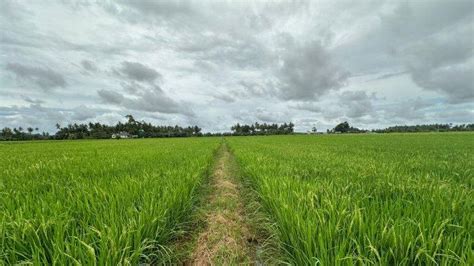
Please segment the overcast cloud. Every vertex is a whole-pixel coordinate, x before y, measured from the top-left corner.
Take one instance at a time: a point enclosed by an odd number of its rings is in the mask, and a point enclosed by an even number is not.
[[[310,130],[315,125],[320,131],[346,120],[355,126],[366,128],[377,128],[397,124],[438,123],[474,123],[474,2],[469,0],[361,1],[338,0],[334,1],[160,1],[138,0],[96,1],[22,1],[0,0],[0,127],[34,127],[53,132],[56,123],[99,121],[105,123],[124,122],[126,113],[156,124],[200,125],[206,131],[228,131],[233,123],[272,122],[294,122],[298,131]]]

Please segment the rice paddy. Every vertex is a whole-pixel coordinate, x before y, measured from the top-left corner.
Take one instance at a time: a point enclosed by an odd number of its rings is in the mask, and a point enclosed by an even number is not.
[[[119,141],[28,142],[0,144],[0,263],[11,264],[23,263],[67,265],[78,263],[108,265],[162,262],[170,257],[166,245],[172,238],[180,223],[186,222],[195,197],[195,192],[205,176],[219,142],[217,138],[203,139],[174,139]]]
[[[0,264],[95,264],[99,265],[179,263],[172,248],[184,224],[192,222],[192,214],[202,198],[198,188],[209,185],[206,181],[221,145],[229,148],[237,162],[241,177],[256,194],[263,214],[271,225],[268,229],[273,235],[284,263],[299,265],[358,265],[362,264],[393,265],[474,265],[474,135],[470,133],[427,134],[379,134],[304,136],[272,136],[203,138],[66,141],[0,142]],[[223,213],[228,213],[226,207],[219,205]],[[259,247],[259,252],[265,252],[265,248]]]
[[[246,177],[250,178],[266,211],[275,224],[275,230],[289,263],[300,265],[316,264],[329,265],[377,264],[388,265],[431,265],[474,264],[474,201],[473,134],[415,134],[381,135],[306,136],[235,138],[229,138],[228,141]]]

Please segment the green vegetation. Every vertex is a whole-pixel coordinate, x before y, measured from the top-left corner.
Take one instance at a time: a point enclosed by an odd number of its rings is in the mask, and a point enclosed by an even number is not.
[[[461,124],[457,125],[447,124],[432,124],[418,125],[406,126],[408,125],[393,126],[383,129],[371,130],[374,132],[380,133],[407,132],[437,132],[460,131],[474,131],[474,124],[473,123],[469,124]]]
[[[342,135],[308,136],[242,137],[229,138],[228,142],[238,161],[243,172],[253,185],[266,211],[275,224],[275,230],[289,262],[299,265],[315,264],[332,265],[374,264],[389,265],[437,264],[446,265],[459,264],[474,265],[474,176],[473,157],[474,143],[472,133],[445,133],[441,134]]]
[[[245,214],[243,199],[240,194],[241,190],[238,180],[238,167],[229,152],[226,145],[222,145],[217,154],[212,176],[208,187],[209,191],[204,202],[198,211],[200,215],[199,219],[205,226],[196,237],[191,257],[187,263],[195,265],[250,265],[255,259],[255,246],[250,240],[256,240],[256,232],[251,229],[248,223],[251,218]]]
[[[336,127],[331,130],[327,130],[327,133],[365,133],[369,132],[382,133],[409,133],[432,132],[459,132],[474,131],[474,124],[461,124],[457,125],[449,124],[432,124],[410,125],[400,125],[392,126],[382,129],[372,129],[374,130],[361,129],[350,126],[346,120],[345,122],[339,123]],[[316,132],[314,127],[312,132]]]
[[[474,133],[382,134],[360,134],[229,137],[224,142],[218,138],[194,138],[114,140],[7,142],[0,143],[0,264],[89,264],[105,265],[149,263],[157,264],[181,261],[226,262],[229,254],[244,254],[246,258],[231,261],[267,260],[264,251],[278,249],[274,262],[282,259],[291,264],[353,265],[358,264],[399,265],[474,265]],[[205,210],[206,229],[195,232],[195,239],[182,239],[190,235],[182,230],[198,222],[199,210]],[[180,258],[180,247],[185,247],[190,258]],[[271,235],[270,248],[262,237]],[[219,247],[225,244],[224,252],[209,247]]]
[[[5,127],[0,130],[0,141],[25,140],[61,140],[92,139],[106,139],[113,138],[114,135],[123,135],[127,138],[156,138],[181,137],[202,136],[201,129],[197,126],[192,126],[182,127],[177,125],[173,126],[155,125],[148,122],[135,120],[132,115],[126,115],[127,121],[126,123],[119,122],[114,125],[103,124],[96,122],[92,122],[81,124],[73,123],[63,127],[59,124],[56,124],[57,133],[51,135],[47,132],[40,133],[38,128],[34,129],[30,127],[26,128],[27,132],[21,127],[10,129],[12,128]]]
[[[278,135],[291,135],[295,133],[294,130],[295,125],[292,122],[279,124],[274,123],[270,124],[265,123],[243,124],[238,123],[230,127],[231,132],[203,133],[201,128],[197,126],[191,126],[183,127],[176,125],[175,126],[155,125],[148,122],[135,120],[132,115],[126,115],[127,122],[123,123],[119,122],[115,125],[109,125],[96,122],[92,122],[81,124],[73,123],[61,128],[61,124],[56,124],[57,132],[51,136],[49,132],[39,132],[39,128],[27,127],[25,132],[23,127],[13,128],[5,127],[0,130],[0,141],[37,140],[66,140],[89,139],[130,138],[166,138],[173,137],[230,136]],[[474,131],[474,124],[462,124],[458,125],[448,124],[433,124],[405,126],[393,126],[383,129],[374,129],[370,130],[351,127],[347,121],[337,124],[333,129],[327,129],[326,133],[382,133],[425,132]],[[317,128],[312,126],[311,133],[317,133]]]
[[[6,142],[0,145],[0,264],[24,263],[69,265],[74,263],[108,265],[164,262],[168,257],[167,243],[173,238],[181,223],[187,221],[196,196],[195,191],[207,174],[220,140],[215,138],[188,139],[135,140],[125,141],[27,142]]]
[[[244,124],[242,125],[238,123],[230,128],[232,132],[225,135],[241,136],[256,135],[286,135],[294,133],[294,126],[295,126],[292,122],[279,124],[274,123],[272,124],[263,123],[261,124],[257,122],[250,125]]]

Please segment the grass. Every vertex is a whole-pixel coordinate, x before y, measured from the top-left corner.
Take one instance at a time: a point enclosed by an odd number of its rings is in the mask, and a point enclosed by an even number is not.
[[[168,243],[179,229],[179,225],[187,220],[195,198],[195,193],[211,165],[214,152],[221,141],[213,138],[191,139],[178,139],[107,141],[44,142],[0,143],[0,262],[7,264],[27,263],[40,264],[111,264],[161,263],[169,258]]]
[[[287,262],[299,265],[313,264],[334,265],[374,264],[399,264],[403,265],[422,264],[437,264],[446,265],[459,264],[472,265],[474,261],[473,246],[474,203],[473,199],[474,171],[473,165],[474,135],[470,133],[449,134],[408,134],[321,136],[290,136],[229,138],[228,141],[244,173],[258,194],[265,211],[275,223],[277,235],[283,247]]]
[[[269,230],[272,226],[271,222],[261,209],[261,205],[257,200],[257,195],[250,186],[248,180],[241,175],[238,165],[224,140],[224,142],[217,151],[211,172],[206,180],[199,189],[198,203],[196,204],[183,235],[174,242],[172,250],[174,254],[173,264],[187,264],[245,265],[254,264],[273,265],[281,263],[279,251],[270,231]]]
[[[199,237],[184,240],[181,252],[179,239],[194,221],[194,215],[203,215],[206,226],[199,222],[203,233],[208,228],[217,228],[205,243],[212,247],[227,244],[213,253],[215,263],[275,263],[339,265],[386,264],[395,265],[474,265],[474,140],[473,133],[445,133],[441,134],[383,134],[366,135],[229,137],[224,143],[218,138],[210,138],[29,142],[0,142],[0,264],[85,264],[89,265],[156,264],[179,262],[183,254],[192,256],[199,245]],[[210,171],[218,169],[222,159],[220,180],[209,178]],[[218,214],[227,219],[213,225],[219,218],[208,214]],[[222,239],[238,240],[239,245],[233,246]]]
[[[209,186],[209,190],[198,212],[199,214],[198,218],[205,226],[198,231],[196,235],[192,253],[188,262],[194,264],[200,265],[211,264],[221,265],[250,264],[255,260],[255,247],[249,243],[248,239],[254,239],[254,233],[249,230],[248,218],[244,210],[243,201],[240,192],[240,186],[237,168],[232,156],[229,152],[226,145],[222,145],[217,154],[215,163]]]

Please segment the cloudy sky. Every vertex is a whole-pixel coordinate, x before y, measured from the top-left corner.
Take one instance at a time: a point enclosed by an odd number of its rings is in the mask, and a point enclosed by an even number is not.
[[[272,122],[294,122],[298,131],[305,131],[315,126],[321,131],[345,120],[358,127],[375,128],[398,124],[474,122],[474,2],[470,0],[356,1],[173,1],[118,0],[114,1],[20,1],[0,0],[0,127],[30,126],[53,132],[55,124],[79,123],[97,121],[110,124],[125,120],[124,115],[131,114],[137,118],[158,124],[199,125],[206,131],[228,131],[233,123]]]

